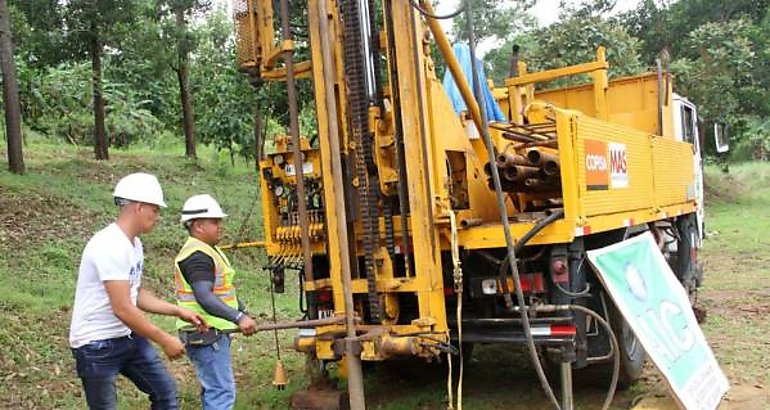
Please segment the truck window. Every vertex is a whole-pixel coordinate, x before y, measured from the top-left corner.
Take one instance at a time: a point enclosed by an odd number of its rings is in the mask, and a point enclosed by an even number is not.
[[[690,143],[694,143],[694,111],[692,108],[682,104],[681,109],[682,132],[683,140]]]

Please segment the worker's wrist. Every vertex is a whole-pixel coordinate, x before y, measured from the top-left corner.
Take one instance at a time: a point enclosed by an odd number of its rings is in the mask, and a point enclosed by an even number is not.
[[[241,311],[239,311],[235,318],[235,323],[238,324],[239,324],[242,319],[247,316],[245,312]]]

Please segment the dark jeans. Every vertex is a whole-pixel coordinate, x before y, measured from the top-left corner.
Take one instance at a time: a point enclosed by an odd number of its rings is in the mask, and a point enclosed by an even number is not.
[[[176,384],[153,348],[145,338],[134,334],[125,337],[94,341],[72,351],[76,360],[77,372],[82,381],[89,409],[117,409],[117,396],[116,379],[119,373],[126,376],[143,392],[148,394],[151,404],[151,409],[178,409],[178,394]]]

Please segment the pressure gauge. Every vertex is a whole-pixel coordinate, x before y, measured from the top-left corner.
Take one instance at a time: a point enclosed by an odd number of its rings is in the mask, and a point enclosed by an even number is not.
[[[276,197],[280,197],[283,195],[284,191],[284,186],[282,185],[278,185],[274,188],[274,192]]]
[[[285,159],[284,158],[282,154],[278,154],[273,157],[273,163],[275,166],[279,166],[283,164]]]

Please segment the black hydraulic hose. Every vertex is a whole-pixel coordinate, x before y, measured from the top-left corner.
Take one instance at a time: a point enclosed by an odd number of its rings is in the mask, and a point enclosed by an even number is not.
[[[563,208],[552,213],[538,222],[524,235],[517,241],[514,247],[514,253],[519,254],[528,241],[543,229],[564,215]],[[500,263],[499,274],[501,282],[501,286],[504,294],[510,294],[507,283],[507,267],[510,257],[510,253],[507,253],[505,257]]]
[[[543,229],[558,219],[562,218],[564,215],[564,209],[558,209],[538,222],[524,235],[517,242],[514,247],[514,248],[517,253],[521,251],[528,241]]]
[[[611,350],[610,353],[614,358],[613,363],[613,373],[607,395],[603,404],[602,410],[607,410],[611,404],[616,390],[619,376],[620,364],[620,354],[619,345],[616,337],[610,325],[603,317],[594,311],[585,307],[578,305],[537,305],[527,307],[523,309],[516,307],[513,309],[520,311],[530,310],[543,313],[550,313],[568,311],[578,311],[586,314],[592,317],[604,328],[608,335]]]
[[[443,19],[450,19],[455,17],[460,14],[464,11],[466,7],[462,5],[452,12],[444,15],[438,15],[431,13],[426,10],[419,4],[414,0],[409,0],[413,8],[414,8],[424,16],[428,18],[440,20]]]
[[[512,238],[507,214],[506,201],[503,195],[499,173],[496,163],[493,159],[497,157],[495,147],[492,142],[489,130],[489,124],[484,103],[478,103],[482,125],[481,132],[491,164],[492,176],[498,206],[503,227],[508,251],[509,263],[513,276],[518,305],[522,307],[526,306],[518,270],[518,264]],[[560,406],[542,368],[532,334],[527,309],[520,309],[521,319],[529,353],[542,387],[554,408],[561,410]],[[473,85],[477,101],[483,95],[476,63],[475,48],[475,41],[472,18],[472,1],[466,1],[467,25]],[[512,303],[510,294],[504,294],[506,306],[511,307]]]

